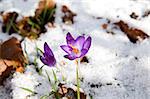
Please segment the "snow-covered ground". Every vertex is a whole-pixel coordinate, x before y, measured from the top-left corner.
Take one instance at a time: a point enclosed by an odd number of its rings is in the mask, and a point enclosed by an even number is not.
[[[143,18],[142,16],[146,10],[150,10],[150,0],[56,0],[57,7],[56,12],[55,28],[48,28],[47,26],[48,31],[40,36],[37,40],[31,40],[27,38],[22,42],[22,46],[24,50],[24,45],[26,45],[26,48],[30,61],[34,61],[36,53],[36,45],[43,50],[43,46],[44,42],[48,43],[54,52],[59,67],[60,65],[67,80],[67,82],[75,84],[75,61],[70,61],[64,58],[65,53],[61,49],[59,45],[66,44],[65,37],[67,32],[70,32],[75,37],[81,34],[90,35],[92,38],[92,45],[87,55],[90,62],[89,63],[81,64],[80,69],[81,75],[83,78],[83,82],[81,82],[81,87],[87,95],[93,96],[93,99],[150,99],[150,39],[146,39],[136,44],[131,43],[126,35],[118,29],[114,29],[112,24],[108,24],[108,29],[114,32],[114,35],[106,32],[102,27],[103,23],[107,23],[107,19],[109,19],[113,22],[118,22],[119,20],[123,20],[131,26],[142,30],[150,36],[150,15]],[[0,99],[12,99],[7,91],[7,87],[11,84],[12,90],[11,94],[13,99],[25,99],[30,93],[20,88],[21,87],[29,88],[39,93],[37,95],[29,97],[29,99],[39,99],[39,97],[48,93],[52,89],[45,74],[41,76],[36,72],[33,65],[28,65],[24,74],[16,73],[13,76],[10,82],[5,86],[0,86]],[[12,10],[16,10],[23,15],[33,15],[35,9],[37,5],[37,0],[27,0],[24,4],[24,0],[2,0],[0,3],[0,10],[10,11]],[[72,25],[66,25],[63,23],[61,18],[63,14],[61,11],[62,4],[67,6],[78,15],[74,19],[75,23]],[[131,18],[130,15],[133,11],[139,16],[137,20]],[[9,38],[8,34],[0,34],[0,39],[5,40]],[[42,68],[48,71],[49,75],[51,75],[51,68],[47,67]],[[43,65],[39,59],[37,61],[39,66]],[[62,79],[59,72],[58,76],[60,80]],[[21,38],[16,35],[12,35],[19,38]],[[103,17],[99,19],[95,17]],[[65,63],[65,65],[61,63]]]

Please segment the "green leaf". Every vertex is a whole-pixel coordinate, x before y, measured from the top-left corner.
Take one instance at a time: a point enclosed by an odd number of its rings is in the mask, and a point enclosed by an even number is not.
[[[29,18],[27,22],[28,22],[28,24],[34,27],[36,23],[35,23]]]
[[[46,99],[50,96],[46,95],[42,95],[44,96],[40,97],[40,99]]]
[[[35,23],[30,19],[27,21],[29,25],[31,25],[32,28],[35,28],[40,29],[40,26],[36,23]]]
[[[51,85],[51,80],[46,70],[45,71],[48,78],[48,80],[50,83]]]
[[[29,59],[28,54],[26,48],[26,43],[24,41],[24,48],[25,56],[28,62]],[[25,67],[29,64],[28,63],[24,65],[26,66]]]
[[[38,94],[38,93],[27,88],[21,87],[20,88],[33,94]]]
[[[15,24],[13,22],[12,26],[15,31],[18,32],[18,30]]]
[[[36,47],[36,50],[39,51],[41,51],[39,52],[43,54],[43,52],[40,48]]]
[[[57,8],[54,8],[50,10],[50,14],[48,18],[48,21],[50,21],[50,19],[54,13],[56,9]]]
[[[48,99],[48,97],[56,93],[53,91],[51,91],[48,95],[44,95],[41,97],[39,98],[42,99]]]
[[[13,16],[10,21],[10,23],[7,23],[6,28],[6,32],[9,32],[11,27],[12,27],[15,16]]]
[[[90,96],[90,99],[93,99],[93,96]]]
[[[42,72],[42,68],[46,65],[44,65],[40,67],[39,69],[39,73],[41,76]]]
[[[55,83],[57,83],[58,80],[56,74],[52,68],[52,70],[53,74]]]
[[[37,57],[35,55],[34,61],[34,65],[37,66]]]

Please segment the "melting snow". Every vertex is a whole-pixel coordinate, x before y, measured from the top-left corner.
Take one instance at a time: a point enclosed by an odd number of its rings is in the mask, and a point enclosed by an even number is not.
[[[32,41],[26,38],[22,43],[22,48],[26,43],[26,49],[30,60],[33,61],[36,54],[35,48],[37,44],[39,48],[43,49],[44,42],[47,42],[53,50],[59,66],[63,61],[66,65],[62,66],[65,77],[67,77],[67,82],[75,83],[75,62],[67,60],[63,56],[65,53],[58,47],[62,44],[65,44],[65,37],[67,32],[71,32],[75,36],[82,34],[90,35],[92,38],[92,45],[87,56],[89,59],[90,63],[86,64],[81,64],[80,69],[80,76],[84,78],[81,84],[81,88],[89,95],[93,96],[93,99],[150,99],[150,38],[136,44],[131,43],[126,36],[126,35],[119,30],[114,30],[115,35],[108,34],[106,31],[101,28],[101,25],[107,22],[107,18],[115,22],[120,20],[124,20],[132,26],[141,29],[150,35],[150,16],[142,18],[143,13],[150,8],[150,0],[68,0],[56,0],[57,6],[56,15],[56,19],[55,28],[48,28],[48,31],[40,36],[37,41]],[[26,68],[26,72],[23,74],[15,73],[11,81],[12,87],[12,95],[13,99],[26,99],[24,98],[31,94],[19,88],[20,87],[26,87],[35,91],[38,92],[38,95],[29,97],[32,99],[39,99],[39,97],[46,94],[51,90],[51,86],[50,86],[45,74],[43,76],[39,76],[35,71],[32,65],[31,65]],[[0,3],[1,10],[9,11],[15,8],[23,15],[33,15],[35,8],[33,5],[37,5],[37,0],[27,0],[25,4],[22,0],[2,0]],[[64,25],[61,21],[61,16],[63,15],[60,10],[62,5],[67,5],[71,10],[77,14],[75,18],[75,23],[72,25]],[[5,88],[1,86],[0,89],[0,99],[10,99],[10,97],[7,97],[8,92],[6,92]],[[130,18],[130,13],[135,12],[139,16],[137,20]],[[9,38],[8,35],[0,34],[0,39],[5,40]],[[44,67],[44,70],[51,72],[51,68],[47,67]],[[38,62],[39,66],[43,66],[39,59]],[[102,17],[102,19],[96,19],[96,17]],[[41,83],[40,87],[35,87],[40,83]],[[110,29],[112,26],[110,23]],[[58,79],[62,79],[61,77]]]

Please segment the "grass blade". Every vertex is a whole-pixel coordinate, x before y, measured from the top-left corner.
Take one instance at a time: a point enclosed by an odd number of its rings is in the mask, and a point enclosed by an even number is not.
[[[45,69],[46,74],[48,78],[48,80],[50,83],[51,85],[51,80],[49,76],[47,71]]]
[[[56,74],[52,68],[52,70],[53,73],[55,84],[58,80]]]
[[[21,87],[20,88],[33,94],[38,94],[38,93],[27,88]]]

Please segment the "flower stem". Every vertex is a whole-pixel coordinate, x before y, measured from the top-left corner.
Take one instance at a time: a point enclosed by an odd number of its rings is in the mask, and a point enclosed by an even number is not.
[[[79,75],[79,71],[80,59],[78,59],[77,62],[76,71],[76,75],[77,87],[77,99],[80,99],[80,89],[79,91],[80,86]]]

